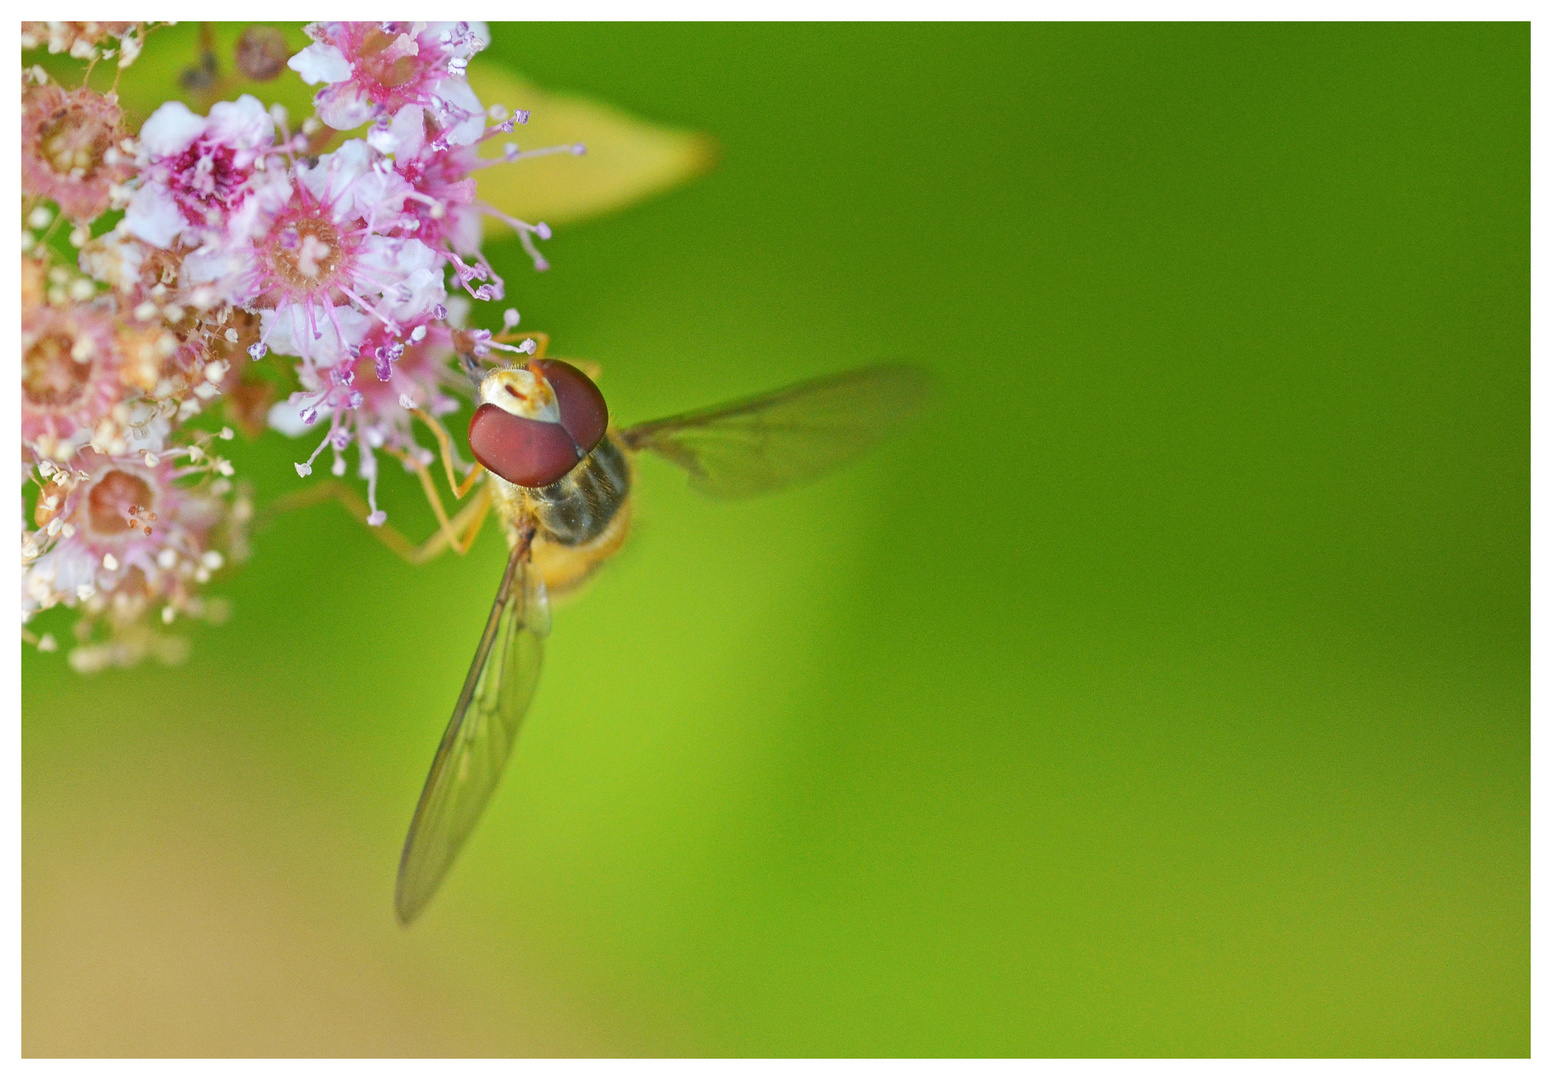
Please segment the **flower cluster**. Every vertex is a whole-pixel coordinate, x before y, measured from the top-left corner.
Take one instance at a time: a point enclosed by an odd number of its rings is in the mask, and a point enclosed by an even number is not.
[[[24,482],[36,490],[22,536],[24,620],[60,604],[80,611],[72,663],[81,670],[177,655],[181,645],[154,625],[220,613],[199,591],[215,572],[243,558],[252,506],[217,446],[235,433],[200,420],[218,402],[238,428],[269,427],[317,441],[296,470],[305,477],[326,448],[334,475],[344,475],[352,446],[375,526],[386,519],[377,502],[378,461],[385,450],[406,463],[430,460],[410,426],[412,408],[438,415],[459,408],[454,351],[529,350],[460,327],[472,301],[501,301],[506,286],[480,251],[480,214],[494,214],[516,229],[540,270],[545,266],[532,242],[549,230],[499,214],[476,197],[477,144],[510,133],[528,114],[480,102],[466,81],[467,64],[489,43],[488,31],[476,23],[316,23],[305,28],[313,43],[289,58],[289,66],[317,90],[314,115],[293,129],[284,110],[246,94],[198,113],[176,100],[161,105],[130,135],[115,93],[61,86],[36,66],[23,77],[22,448]],[[138,54],[146,30],[134,24],[24,24],[24,42],[94,62],[117,55],[121,66]],[[272,401],[260,364],[277,367],[299,388],[285,400]],[[116,209],[123,215],[110,229],[99,218]],[[44,648],[58,647],[51,635],[29,636]],[[509,144],[497,161],[526,156]]]
[[[117,58],[119,68],[129,66],[139,56],[147,27],[137,23],[117,22],[25,22],[21,23],[21,49],[26,50],[46,46],[50,54],[65,53],[78,60],[97,61]]]

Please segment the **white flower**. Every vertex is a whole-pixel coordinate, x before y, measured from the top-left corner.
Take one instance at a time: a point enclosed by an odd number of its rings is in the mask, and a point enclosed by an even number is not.
[[[360,344],[373,323],[372,317],[347,304],[331,305],[326,311],[291,302],[276,309],[261,311],[262,339],[274,351],[281,354],[302,357],[318,367],[329,367],[350,356],[350,350]]]
[[[406,104],[422,105],[434,119],[451,145],[467,145],[477,141],[484,128],[484,111],[464,76],[469,59],[489,44],[489,30],[481,23],[425,23],[317,22],[305,28],[315,42],[294,56],[288,63],[310,85],[326,84],[313,100],[320,120],[337,130],[351,130],[372,120],[396,118]]]
[[[313,85],[344,82],[352,77],[352,66],[339,49],[330,44],[315,42],[291,57],[287,65],[299,74],[307,85]]]
[[[139,156],[139,185],[126,210],[123,227],[131,234],[155,247],[170,247],[180,237],[191,244],[244,231],[250,225],[257,207],[251,196],[257,188],[274,184],[273,178],[255,168],[274,143],[274,121],[252,95],[244,95],[235,102],[217,102],[206,119],[198,116],[180,102],[168,102],[156,110],[142,128]]]

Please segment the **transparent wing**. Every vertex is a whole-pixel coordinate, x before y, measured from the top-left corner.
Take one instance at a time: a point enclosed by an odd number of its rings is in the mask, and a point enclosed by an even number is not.
[[[891,363],[851,371],[789,386],[773,393],[635,426],[620,433],[620,441],[629,449],[651,450],[688,471],[692,488],[714,498],[734,498],[755,495],[811,480],[865,453],[923,404],[930,384],[924,371],[911,365]]]
[[[542,642],[549,629],[547,602],[540,577],[529,570],[531,527],[512,553],[473,662],[428,775],[401,856],[396,891],[396,911],[401,924],[409,924],[433,896],[480,817],[506,765],[521,722],[536,688],[542,660]]]

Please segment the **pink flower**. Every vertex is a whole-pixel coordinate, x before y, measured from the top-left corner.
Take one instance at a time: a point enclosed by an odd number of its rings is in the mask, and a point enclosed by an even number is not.
[[[295,465],[300,476],[310,476],[313,464],[325,448],[332,450],[332,474],[342,477],[348,469],[342,452],[354,441],[360,454],[359,475],[366,480],[371,524],[381,524],[387,518],[376,506],[377,464],[374,451],[387,447],[426,464],[435,458],[416,442],[410,408],[420,408],[438,417],[457,410],[463,404],[448,391],[466,382],[446,363],[454,353],[453,331],[443,323],[417,325],[399,342],[379,327],[368,332],[357,357],[345,358],[326,370],[300,373],[304,388],[270,410],[269,425],[290,436],[301,436],[321,419],[329,419],[328,431],[306,461]]]
[[[523,152],[510,143],[501,159],[481,159],[473,146],[454,146],[419,105],[404,105],[390,122],[381,120],[368,134],[367,141],[381,152],[393,155],[395,170],[415,188],[404,209],[419,222],[414,234],[426,243],[447,248],[461,285],[479,300],[503,299],[504,284],[480,253],[481,214],[493,215],[515,230],[538,271],[549,267],[533,243],[533,237],[548,239],[551,233],[546,223],[531,224],[514,218],[477,199],[477,185],[471,173],[496,163],[555,153],[581,154],[586,149],[578,143]],[[515,125],[528,122],[528,113],[520,110],[485,130],[476,142],[511,133]],[[469,284],[474,280],[491,282],[477,290]]]
[[[259,206],[248,235],[225,245],[210,245],[186,258],[184,267],[191,280],[215,283],[228,300],[262,313],[262,338],[252,351],[257,358],[270,349],[303,358],[305,368],[326,367],[354,354],[374,320],[394,335],[445,301],[439,256],[416,238],[392,234],[415,224],[400,211],[411,187],[359,140],[351,140],[312,167],[298,163],[286,185],[271,185],[256,193]]]
[[[385,342],[380,350],[364,351],[359,382],[363,398],[359,413],[363,425],[377,427],[388,443],[406,446],[413,445],[407,408],[416,406],[439,418],[462,407],[462,402],[449,391],[456,388],[468,393],[468,378],[447,364],[455,356],[454,330],[443,322],[419,328],[409,335],[409,342],[400,354],[393,355],[394,343]],[[373,356],[371,365],[364,363],[367,354]]]
[[[425,112],[419,105],[404,105],[389,124],[376,128],[367,135],[368,142],[382,152],[393,154],[395,171],[411,185],[414,192],[404,209],[416,219],[415,237],[430,245],[447,248],[469,257],[478,252],[481,238],[480,212],[476,207],[476,182],[470,174],[482,164],[473,146],[455,148],[441,145],[436,138],[427,138]]]
[[[93,669],[103,662],[129,664],[139,659],[148,640],[142,633],[117,640],[151,609],[159,608],[162,621],[170,624],[178,615],[206,615],[206,605],[197,590],[229,559],[245,555],[242,527],[250,511],[244,499],[228,500],[230,466],[197,444],[160,455],[109,456],[85,450],[70,469],[44,469],[36,514],[37,532],[23,535],[23,619],[60,604],[82,610],[88,624],[105,619],[116,638],[106,654],[98,647],[71,658],[77,669]],[[190,488],[181,481],[196,474],[203,479]]]
[[[124,222],[129,233],[157,247],[170,247],[180,237],[195,246],[207,236],[245,231],[258,207],[249,197],[254,185],[274,175],[261,171],[274,143],[274,123],[260,102],[249,94],[234,101],[214,104],[207,119],[198,116],[180,102],[169,102],[158,108],[144,124],[140,136],[140,184],[126,211]]]
[[[65,217],[78,222],[91,221],[109,208],[111,189],[131,175],[131,162],[121,145],[126,136],[115,95],[105,96],[84,86],[68,93],[53,82],[27,87],[22,94],[21,147],[23,193],[53,200]]]
[[[309,85],[328,84],[314,98],[319,120],[337,130],[350,130],[375,119],[394,117],[404,105],[421,105],[431,114],[452,145],[466,145],[477,141],[484,127],[483,109],[464,77],[469,59],[489,43],[489,32],[479,23],[318,22],[305,29],[314,42],[288,61]]]
[[[38,457],[68,460],[77,449],[90,441],[94,427],[113,412],[114,407],[126,394],[118,375],[120,359],[115,339],[116,327],[112,312],[101,306],[81,304],[24,304],[21,333],[22,371],[21,396],[22,444]]]
[[[420,422],[462,409],[470,389],[465,371],[497,350],[531,356],[537,340],[464,327],[471,300],[503,300],[506,286],[481,251],[481,214],[492,214],[515,228],[538,269],[546,267],[533,242],[549,238],[548,226],[516,221],[479,200],[473,173],[495,161],[478,157],[477,144],[512,132],[529,115],[481,103],[465,79],[467,64],[490,40],[483,23],[317,23],[306,28],[314,43],[289,62],[318,93],[299,133],[287,130],[284,112],[248,95],[212,106],[205,117],[168,100],[129,138],[115,91],[63,90],[36,66],[22,80],[22,465],[37,495],[22,533],[23,621],[58,605],[78,615],[70,663],[83,672],[151,657],[175,662],[187,646],[161,626],[186,617],[215,618],[220,604],[201,595],[213,572],[244,557],[251,505],[233,483],[233,465],[212,452],[217,436],[186,424],[217,406],[246,432],[268,426],[310,440],[296,470],[305,477],[327,447],[334,476],[344,476],[352,444],[374,526],[386,520],[375,499],[383,453],[412,469],[436,462]],[[23,24],[23,38],[87,62],[135,59],[145,32],[138,24]],[[277,366],[293,369],[302,389],[275,406]],[[520,151],[509,143],[499,161],[583,150],[579,144]],[[364,126],[367,133],[318,158],[330,132]],[[52,633],[22,635],[45,652],[59,647]],[[508,308],[502,325],[514,331],[519,314]],[[271,352],[284,364],[258,364]]]

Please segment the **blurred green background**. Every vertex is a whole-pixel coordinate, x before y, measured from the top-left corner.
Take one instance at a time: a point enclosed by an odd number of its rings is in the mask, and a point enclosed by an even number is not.
[[[598,360],[617,417],[644,419],[887,356],[916,357],[940,373],[937,409],[881,454],[814,487],[743,505],[700,502],[668,465],[643,463],[634,541],[583,595],[558,609],[542,685],[505,782],[439,898],[410,932],[394,924],[391,900],[398,848],[505,558],[494,530],[467,557],[410,569],[332,505],[306,511],[257,536],[253,560],[224,586],[232,621],[197,634],[188,664],[77,678],[60,656],[24,655],[23,1050],[34,1055],[1525,1055],[1529,1049],[1529,30],[1526,26],[538,26],[496,26],[493,52],[532,80],[716,136],[721,164],[687,189],[558,234],[537,277],[510,240],[492,250],[527,326],[556,334],[555,352]],[[273,435],[238,457],[264,498],[294,485],[295,446]],[[387,508],[412,533],[431,519],[399,476]]]

